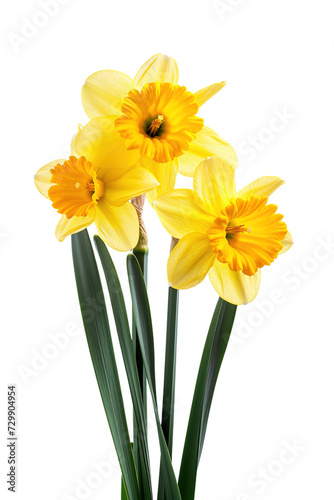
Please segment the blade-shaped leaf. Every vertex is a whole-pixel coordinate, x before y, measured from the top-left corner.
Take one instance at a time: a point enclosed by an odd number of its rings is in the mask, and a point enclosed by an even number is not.
[[[117,331],[122,353],[130,390],[132,399],[139,445],[142,451],[143,463],[142,463],[144,498],[148,500],[153,498],[150,474],[149,454],[146,430],[146,420],[144,412],[142,396],[138,373],[136,367],[136,358],[132,342],[124,297],[117,273],[107,247],[99,237],[95,235],[94,240],[100,257],[107,284],[114,316]]]
[[[179,300],[179,291],[169,286],[168,297],[166,341],[165,356],[165,363],[164,384],[162,417],[161,424],[169,451],[172,458],[173,440],[174,416],[175,388],[176,364],[177,340],[178,304]],[[164,486],[162,464],[160,468],[158,495],[158,500],[164,500]]]
[[[175,386],[176,364],[177,336],[178,300],[179,302],[179,291],[169,286],[168,299],[166,343],[165,364],[164,385],[162,417],[162,426],[170,454],[172,457],[173,439],[174,417]]]
[[[163,468],[166,500],[181,500],[180,492],[177,483],[170,456],[159,418],[159,414],[157,404],[155,382],[155,371],[153,334],[150,309],[144,279],[137,260],[131,253],[127,258],[128,271],[130,288],[133,304],[134,313],[137,325],[139,339],[141,347],[146,374],[152,398],[161,452]]]
[[[151,315],[145,282],[137,259],[134,255],[128,254],[127,261],[130,289],[133,302],[133,309],[142,350],[142,354],[147,377],[149,374],[155,398],[156,400],[155,362],[153,330],[152,325]]]
[[[132,313],[132,340],[136,359],[136,363],[142,397],[145,422],[145,434],[147,439],[147,381],[137,331],[134,315]],[[139,484],[141,493],[145,496],[145,490],[144,486],[145,482],[145,470],[143,470],[143,466],[145,459],[142,448],[140,445],[139,440],[140,439],[136,420],[134,417],[133,428],[133,441],[134,443],[133,448],[136,467],[137,467]],[[136,257],[143,273],[145,283],[147,283],[148,259],[148,248],[137,247],[133,248],[133,253]]]
[[[121,485],[121,500],[129,500],[127,495],[124,483],[123,477],[122,476]]]
[[[74,267],[79,299],[86,335],[98,385],[117,453],[124,480],[124,484],[129,500],[140,500],[140,496],[133,454],[131,447],[115,357],[111,338],[107,313],[101,282],[95,258],[87,230],[84,230],[71,236]]]
[[[227,302],[223,302],[221,312],[218,318],[215,335],[213,340],[206,383],[201,425],[201,430],[199,448],[199,461],[202,452],[205,436],[212,401],[214,392],[221,366],[227,347],[234,322],[237,306],[234,305]]]
[[[198,466],[203,446],[210,409],[214,391],[222,361],[224,356],[232,328],[236,311],[236,306],[219,299],[213,315],[203,352],[194,393],[192,405],[182,459],[179,478],[179,487],[183,500],[193,500],[195,495],[195,491]]]

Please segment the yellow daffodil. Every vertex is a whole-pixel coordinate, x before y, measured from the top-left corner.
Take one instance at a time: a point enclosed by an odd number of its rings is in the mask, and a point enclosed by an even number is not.
[[[121,139],[111,140],[112,130],[100,138],[100,147],[94,148],[84,138],[80,141],[75,138],[76,147],[72,145],[72,156],[67,160],[57,160],[47,164],[38,171],[35,177],[35,184],[39,191],[52,202],[52,206],[62,215],[56,229],[56,236],[59,241],[63,241],[68,235],[81,231],[94,222],[100,237],[111,247],[120,251],[126,251],[136,247],[139,235],[139,222],[135,207],[128,202],[131,198],[141,195],[159,184],[152,174],[143,168],[133,166],[136,159],[132,152],[128,151]]]
[[[282,215],[276,213],[277,205],[268,204],[268,197],[285,182],[277,177],[262,177],[236,193],[234,169],[222,158],[214,157],[200,163],[194,175],[193,190],[179,189],[164,194],[155,200],[154,205],[163,225],[172,236],[180,240],[170,255],[168,262],[168,280],[175,289],[187,289],[198,284],[209,274],[211,282],[218,294],[227,301],[234,304],[243,304],[252,301],[257,294],[260,284],[260,269],[265,265],[270,265],[278,255],[289,249],[292,244],[292,237],[282,219]]]
[[[128,149],[137,152],[137,162],[152,172],[161,185],[149,193],[148,198],[150,202],[159,194],[174,188],[177,171],[186,176],[193,176],[198,163],[209,156],[218,155],[228,160],[234,168],[237,164],[236,155],[232,147],[212,130],[205,126],[202,118],[197,117],[198,108],[225,86],[225,82],[216,83],[194,93],[189,92],[186,87],[178,85],[179,71],[175,59],[158,53],[149,59],[140,69],[134,79],[120,72],[112,70],[99,71],[91,75],[86,81],[82,91],[83,105],[88,117],[92,119],[86,127],[84,133],[94,142],[97,130],[103,131],[105,126],[109,126],[107,121],[115,123],[115,129],[125,142]]]

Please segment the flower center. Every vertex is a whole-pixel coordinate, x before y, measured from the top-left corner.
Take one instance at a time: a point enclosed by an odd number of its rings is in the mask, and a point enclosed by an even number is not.
[[[121,108],[123,115],[115,120],[115,126],[122,137],[126,140],[128,149],[139,149],[141,156],[147,156],[157,162],[162,163],[170,162],[176,157],[180,156],[187,151],[192,140],[196,138],[196,134],[203,128],[204,121],[196,115],[199,108],[194,96],[183,87],[169,83],[161,83],[155,82],[146,84],[140,91],[132,89],[124,100]]]
[[[69,219],[75,216],[85,217],[104,194],[104,183],[97,178],[95,169],[92,164],[83,157],[77,158],[70,155],[69,160],[65,161],[63,165],[58,164],[50,171],[52,175],[51,182],[55,184],[49,188],[48,194],[53,207],[57,209],[59,213],[64,214]]]
[[[276,214],[277,206],[272,204],[267,204],[268,198],[252,196],[247,199],[239,198],[235,199],[221,211],[221,215],[216,219],[207,234],[210,243],[220,262],[227,263],[232,271],[241,271],[246,275],[251,276],[255,274],[257,270],[265,265],[270,265],[283,247],[282,242],[287,232],[287,226],[282,220],[282,214]]]
[[[163,116],[159,114],[158,118],[154,119],[151,123],[147,129],[147,135],[151,136],[149,137],[154,137],[160,135],[161,135],[162,129],[161,131],[162,127],[161,126],[164,121]]]
[[[229,226],[229,225],[225,228],[226,236],[227,239],[231,238],[233,234],[242,232],[240,233],[246,232],[251,233],[251,229],[250,227],[248,228],[244,227],[244,224],[240,224],[242,225],[231,226],[233,225]]]

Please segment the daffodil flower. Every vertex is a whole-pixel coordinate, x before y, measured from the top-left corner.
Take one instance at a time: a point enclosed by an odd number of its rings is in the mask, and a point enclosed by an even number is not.
[[[236,193],[234,170],[227,162],[216,156],[200,163],[194,175],[193,190],[185,189],[178,189],[164,194],[155,200],[154,205],[163,225],[172,236],[180,240],[170,255],[168,262],[168,280],[175,289],[187,289],[200,283],[208,273],[212,284],[219,295],[228,302],[239,305],[250,302],[256,297],[260,284],[260,268],[273,262],[278,255],[289,249],[292,244],[292,237],[282,219],[282,215],[276,213],[278,206],[268,203],[268,197],[285,182],[277,177],[262,177]]]
[[[178,171],[185,176],[193,176],[198,163],[207,157],[216,155],[227,159],[233,167],[237,167],[237,159],[233,148],[212,130],[204,125],[203,119],[197,116],[198,108],[225,86],[225,82],[216,83],[194,93],[189,92],[186,87],[178,85],[179,71],[175,59],[158,53],[149,59],[140,69],[134,79],[118,71],[106,70],[96,72],[87,79],[82,90],[82,100],[85,111],[91,120],[82,133],[89,137],[89,141],[94,141],[97,129],[102,132],[109,122],[115,123],[115,129],[125,142],[128,149],[137,152],[137,162],[153,173],[160,183],[159,187],[149,193],[148,198],[150,202],[161,193],[173,189]]]
[[[133,154],[126,149],[123,142],[119,139],[110,141],[110,133],[100,137],[100,147],[95,148],[87,142],[77,141],[77,148],[72,149],[73,155],[67,160],[57,160],[47,164],[38,171],[35,177],[35,184],[38,190],[47,198],[52,201],[52,205],[62,216],[56,228],[56,236],[59,241],[63,241],[68,235],[81,231],[94,222],[100,237],[111,247],[120,251],[126,251],[135,247],[138,241],[139,233],[139,222],[135,207],[128,201],[133,197],[139,196],[157,186],[158,182],[151,173],[140,167],[133,167],[136,159]]]

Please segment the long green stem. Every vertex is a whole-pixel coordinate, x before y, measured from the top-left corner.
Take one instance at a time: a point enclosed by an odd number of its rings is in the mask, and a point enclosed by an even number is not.
[[[177,330],[179,295],[179,291],[171,287],[169,288],[168,303],[167,326],[166,344],[165,363],[164,390],[163,397],[162,422],[162,426],[170,454],[172,457],[173,439],[174,417],[175,391],[176,357],[177,349]]]
[[[154,340],[151,315],[149,303],[146,288],[138,262],[134,255],[129,254],[127,258],[128,273],[134,313],[138,330],[138,335],[143,357],[148,386],[150,390],[153,405],[154,415],[156,422],[162,459],[166,500],[182,500],[177,483],[165,438],[162,429],[159,416],[156,393],[155,364],[154,345]]]
[[[142,394],[137,370],[135,354],[133,347],[132,339],[122,290],[117,273],[107,247],[99,237],[95,235],[94,239],[104,272],[109,292],[110,301],[112,306],[116,329],[118,336],[132,400],[134,413],[134,419],[136,423],[140,438],[138,443],[141,453],[141,475],[144,492],[144,496],[140,496],[146,500],[153,500],[148,446],[146,428],[146,422],[144,416]],[[130,500],[125,497],[121,500]]]
[[[145,422],[145,431],[147,434],[147,388],[145,371],[138,336],[135,319],[133,315],[132,322],[132,336],[134,349],[136,357],[136,362],[143,402],[143,406]],[[134,417],[133,426],[133,448],[136,467],[138,472],[138,476],[141,493],[143,494],[142,465],[141,450],[139,443],[140,435],[139,435],[135,418]],[[136,247],[133,252],[137,259],[144,277],[145,284],[147,284],[148,253],[148,248],[140,248]]]
[[[133,250],[133,253],[137,260],[144,278],[145,285],[147,285],[148,250],[148,239],[146,230],[143,219],[143,210],[146,197],[145,195],[141,195],[132,199],[131,202],[135,208],[138,216],[139,226],[139,238],[136,246]],[[132,332],[133,346],[136,359],[136,363],[142,397],[144,417],[145,421],[145,432],[147,438],[147,387],[145,370],[139,342],[135,319],[133,313],[132,318]],[[144,487],[142,466],[144,463],[144,458],[141,452],[142,447],[138,445],[141,437],[138,431],[135,417],[133,423],[133,449],[136,467],[137,467],[139,484],[142,498],[145,498],[143,486]]]
[[[144,367],[138,338],[136,326],[134,318],[133,319],[133,328],[132,330],[134,347],[135,347],[137,365],[140,382],[143,396],[145,411],[146,414],[146,388]],[[137,259],[144,277],[145,284],[147,285],[147,280],[148,258],[148,248],[144,249],[140,248],[141,249],[135,248],[133,252]]]
[[[175,393],[176,360],[177,346],[177,329],[178,315],[179,291],[171,287],[170,286],[168,296],[167,325],[166,340],[165,359],[164,386],[162,416],[162,427],[170,455],[172,458],[174,419]],[[158,500],[162,500],[165,498],[163,477],[162,470],[160,470],[158,494]]]

